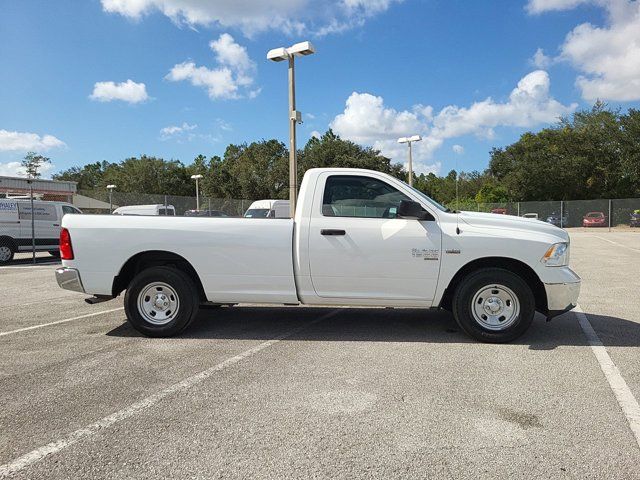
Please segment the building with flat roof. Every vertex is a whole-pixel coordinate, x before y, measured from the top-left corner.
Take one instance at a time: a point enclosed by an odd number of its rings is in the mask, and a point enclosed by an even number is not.
[[[34,195],[44,200],[55,201],[64,201],[72,203],[73,197],[77,190],[77,182],[69,181],[61,181],[46,179],[28,179],[24,177],[18,177],[0,176],[0,198],[24,196],[28,196],[30,192],[30,182],[32,182]]]

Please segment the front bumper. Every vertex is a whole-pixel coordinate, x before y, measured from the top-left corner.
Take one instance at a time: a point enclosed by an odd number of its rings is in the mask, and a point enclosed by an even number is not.
[[[547,318],[550,319],[576,307],[581,285],[579,277],[577,281],[561,283],[545,283],[544,285],[547,297],[547,301],[548,311]]]
[[[72,268],[66,267],[58,268],[55,272],[57,282],[60,287],[64,289],[82,293],[85,293],[78,270]]]

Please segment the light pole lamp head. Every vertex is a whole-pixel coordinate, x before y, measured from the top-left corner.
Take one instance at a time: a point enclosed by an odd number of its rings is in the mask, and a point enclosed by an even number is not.
[[[194,174],[196,175],[191,175],[191,179],[195,179],[196,180],[203,178],[203,175],[199,174]]]
[[[289,56],[286,49],[282,47],[270,50],[267,54],[267,59],[277,62],[283,61],[288,59]]]
[[[287,49],[287,53],[291,55],[298,56],[306,56],[315,53],[315,48],[312,43],[308,41],[306,41],[295,44]]]
[[[315,53],[315,48],[311,42],[307,41],[295,44],[292,46],[287,48],[283,47],[276,48],[268,51],[267,55],[267,59],[277,62],[283,61],[289,59],[290,56],[306,56]]]
[[[117,188],[117,185],[111,184],[109,185],[108,185],[105,187],[109,190],[112,190]]]
[[[414,135],[410,137],[402,137],[398,138],[397,142],[400,143],[409,143],[419,141],[423,140],[421,139],[423,138],[419,135]]]

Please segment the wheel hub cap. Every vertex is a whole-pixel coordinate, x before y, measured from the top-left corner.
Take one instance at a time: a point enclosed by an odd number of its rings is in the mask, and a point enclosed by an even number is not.
[[[503,285],[488,285],[479,289],[473,297],[471,308],[471,312],[474,319],[480,326],[488,330],[497,331],[505,330],[511,326],[517,321],[520,311],[519,300],[513,291],[509,288]]]
[[[179,310],[180,304],[178,295],[174,288],[167,284],[162,282],[154,282],[142,288],[138,296],[137,303],[139,313],[146,321],[154,325],[164,325],[172,321],[176,316]]]

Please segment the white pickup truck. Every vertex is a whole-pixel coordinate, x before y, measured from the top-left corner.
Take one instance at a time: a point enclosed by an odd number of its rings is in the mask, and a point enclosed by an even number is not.
[[[163,337],[175,335],[192,323],[201,303],[225,304],[248,303],[442,308],[451,311],[461,328],[472,337],[486,342],[507,342],[523,334],[531,324],[536,310],[550,318],[576,306],[581,278],[569,268],[569,236],[564,230],[543,222],[515,217],[471,212],[452,213],[422,193],[394,177],[374,171],[355,169],[324,168],[307,170],[301,185],[295,219],[71,215],[64,217],[60,244],[63,267],[56,271],[58,283],[63,288],[93,295],[89,303],[112,299],[125,290],[125,311],[132,326],[145,335]]]

